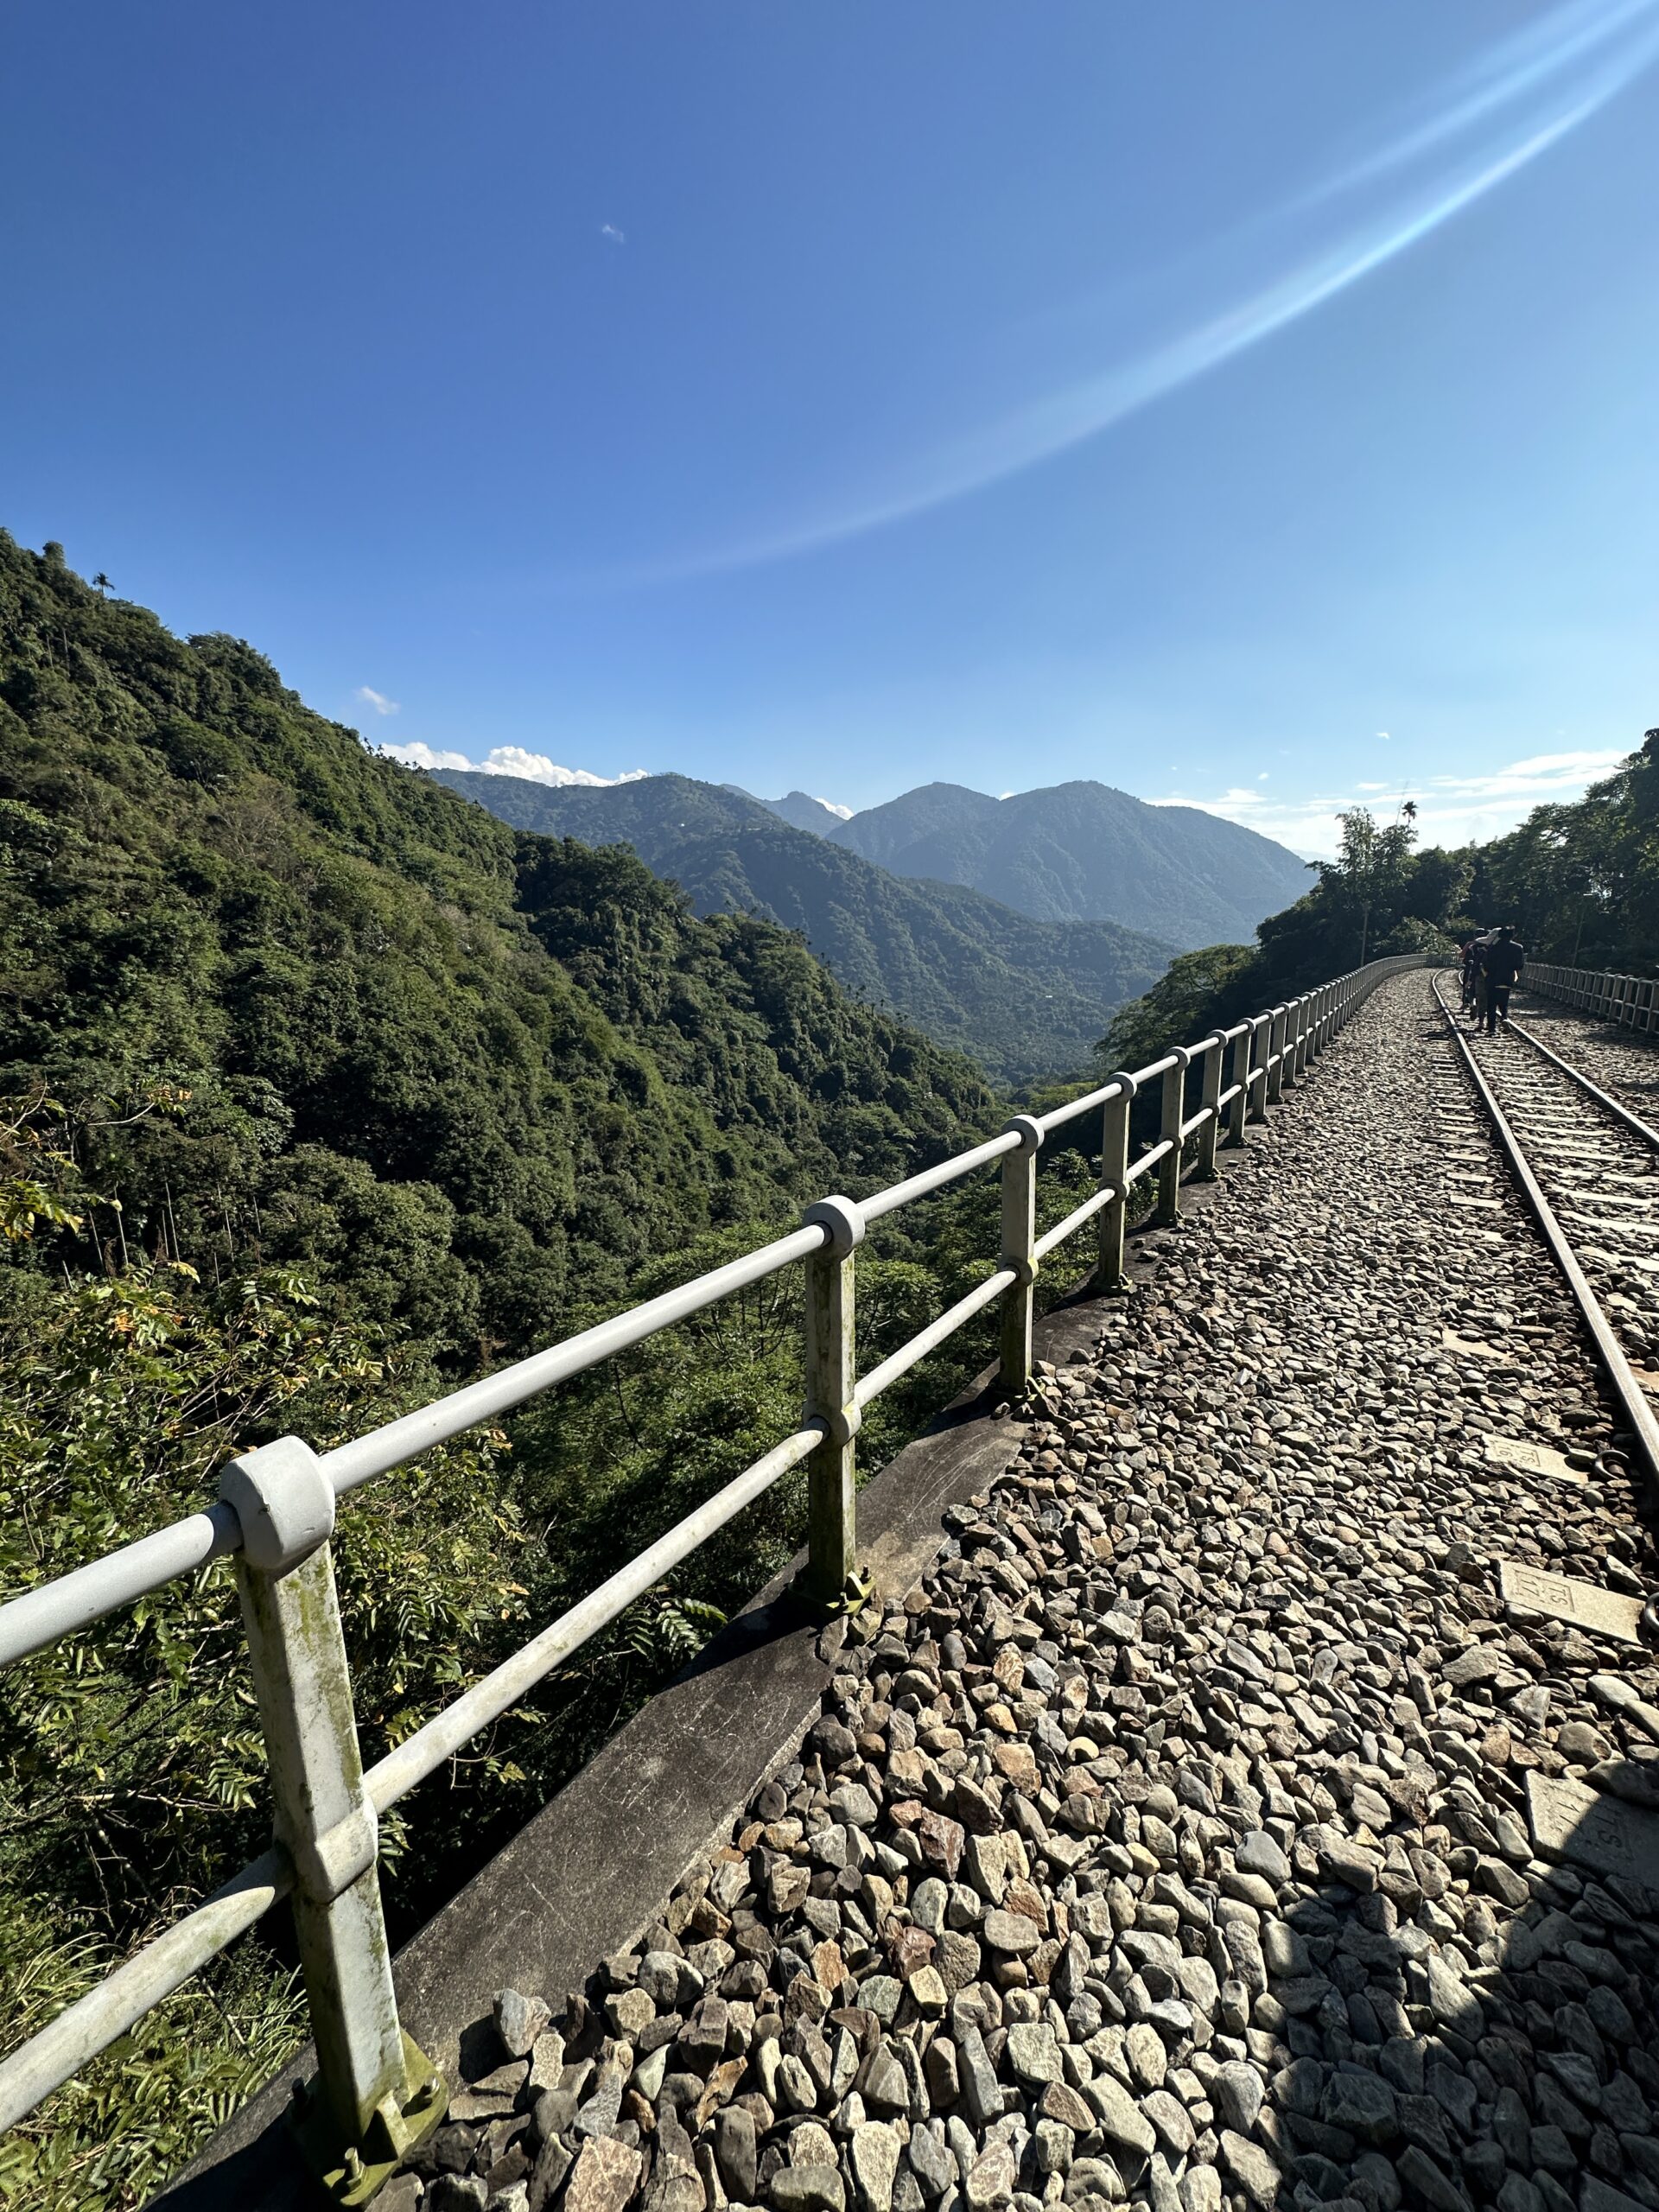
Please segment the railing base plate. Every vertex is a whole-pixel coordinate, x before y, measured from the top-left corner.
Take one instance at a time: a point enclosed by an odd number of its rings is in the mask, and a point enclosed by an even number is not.
[[[447,2111],[448,2090],[443,2075],[405,2031],[403,2035],[407,2091],[400,2106],[391,2094],[376,2111],[360,2143],[341,2145],[336,2125],[315,2083],[297,2091],[289,2120],[306,2161],[332,2202],[344,2208],[365,2207],[405,2158],[435,2132]]]
[[[808,1581],[809,1568],[803,1571],[793,1584],[793,1595],[814,1618],[822,1620],[846,1619],[849,1638],[859,1642],[861,1622],[871,1618],[874,1586],[868,1571],[855,1567],[839,1592],[827,1599],[811,1590]]]

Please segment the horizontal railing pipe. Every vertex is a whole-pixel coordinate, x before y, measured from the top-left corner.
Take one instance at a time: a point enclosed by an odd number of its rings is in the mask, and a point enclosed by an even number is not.
[[[238,1548],[243,1538],[239,1521],[231,1506],[222,1502],[27,1592],[0,1608],[0,1665],[9,1664],[86,1628],[103,1617],[156,1592],[174,1580]]]
[[[1111,1101],[1123,1095],[1125,1085],[1116,1077],[1103,1085],[1035,1118],[1045,1135],[1104,1106]]]
[[[883,1217],[965,1176],[980,1166],[993,1162],[1018,1147],[1018,1134],[1005,1130],[994,1139],[911,1177],[862,1202],[860,1209],[867,1223]]]
[[[1116,1185],[1103,1185],[1053,1227],[1036,1240],[1034,1250],[1039,1260],[1057,1248],[1109,1204],[1122,1194]]]
[[[828,1231],[809,1226],[518,1363],[321,1456],[321,1465],[338,1496],[438,1445],[512,1410],[549,1388],[569,1379],[823,1249]]]
[[[458,1751],[707,1540],[807,1458],[824,1433],[817,1423],[798,1431],[747,1469],[553,1623],[467,1692],[403,1741],[365,1775],[365,1787],[378,1814],[385,1811]]]
[[[54,2018],[0,2063],[0,2133],[6,2132],[243,1934],[292,1888],[294,1876],[285,1852],[271,1847]]]
[[[981,1283],[938,1318],[862,1376],[856,1386],[855,1402],[861,1408],[871,1402],[1016,1282],[1016,1271],[1004,1267]]]

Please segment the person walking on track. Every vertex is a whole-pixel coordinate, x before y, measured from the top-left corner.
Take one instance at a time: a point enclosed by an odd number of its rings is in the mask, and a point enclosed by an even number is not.
[[[1460,1012],[1467,1014],[1475,1003],[1478,977],[1478,941],[1472,936],[1460,946],[1460,978],[1461,995]]]
[[[1485,1025],[1487,1034],[1494,1034],[1500,1017],[1508,1020],[1510,991],[1525,965],[1526,951],[1509,925],[1505,924],[1483,950],[1481,965],[1485,1000]]]

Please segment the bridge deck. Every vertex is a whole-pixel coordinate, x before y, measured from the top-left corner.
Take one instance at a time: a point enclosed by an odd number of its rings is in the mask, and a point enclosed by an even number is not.
[[[1141,1240],[1152,1268],[1132,1298],[1092,1313],[1006,1472],[950,1515],[952,1539],[889,1604],[874,1640],[840,1652],[814,1725],[671,1897],[638,1899],[644,1939],[595,1970],[583,1999],[542,1988],[555,2020],[514,2056],[482,2026],[461,2045],[470,2081],[416,2177],[393,2183],[385,2206],[673,2212],[753,2204],[804,2212],[986,2212],[1127,2197],[1171,2212],[1296,2202],[1582,2212],[1659,2204],[1658,1846],[1611,1808],[1659,1796],[1659,1675],[1618,1600],[1656,1579],[1637,1501],[1580,1327],[1414,974],[1387,984],[1187,1223]],[[1536,1856],[1535,1820],[1566,1860]]]

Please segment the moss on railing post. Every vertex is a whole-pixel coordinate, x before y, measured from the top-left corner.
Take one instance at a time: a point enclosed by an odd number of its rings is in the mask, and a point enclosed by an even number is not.
[[[1109,1080],[1121,1087],[1116,1095],[1107,1099],[1103,1109],[1103,1135],[1100,1175],[1101,1187],[1115,1193],[1100,1215],[1097,1280],[1103,1291],[1116,1292],[1128,1287],[1124,1262],[1128,1192],[1128,1181],[1131,1112],[1138,1085],[1134,1075],[1121,1070]]]
[[[827,1230],[824,1249],[806,1259],[805,1265],[805,1325],[806,1419],[823,1421],[827,1433],[806,1460],[809,1488],[809,1554],[804,1592],[810,1602],[830,1611],[848,1605],[856,1566],[855,1437],[862,1418],[856,1395],[855,1252],[866,1230],[861,1210],[845,1197],[831,1197],[806,1209],[803,1222]]]
[[[295,1868],[292,1906],[318,2063],[316,2082],[295,2113],[302,2144],[325,2189],[341,2205],[365,2204],[402,2158],[439,2125],[448,2096],[442,2079],[400,2028],[378,1877],[378,1820],[364,1790],[350,1677],[332,1565],[333,1491],[309,1447],[290,1436],[231,1463],[221,1478],[221,1494],[237,1511],[245,1535],[236,1573],[273,1796],[275,1834]]]
[[[1007,1126],[1020,1135],[1020,1147],[1003,1155],[1001,1189],[1001,1266],[1014,1270],[1015,1280],[1003,1294],[1000,1332],[1000,1389],[1014,1402],[1025,1397],[1032,1378],[1034,1305],[1037,1160],[1044,1133],[1035,1120],[1027,1116],[1015,1116]]]

